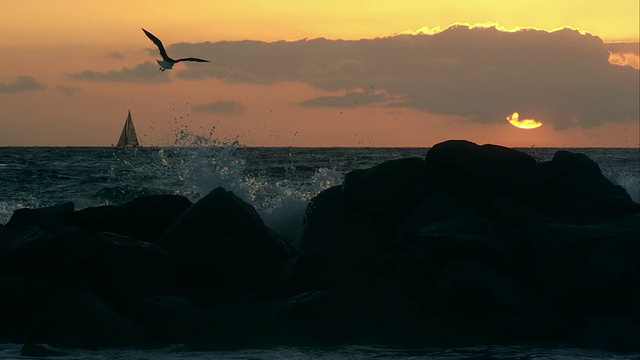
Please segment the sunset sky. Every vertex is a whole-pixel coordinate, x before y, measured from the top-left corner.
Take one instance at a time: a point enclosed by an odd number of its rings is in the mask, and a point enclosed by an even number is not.
[[[195,135],[226,141],[237,139],[245,146],[428,146],[449,139],[459,139],[517,147],[640,147],[639,9],[638,0],[600,1],[442,1],[325,0],[321,2],[261,1],[139,1],[32,0],[4,2],[0,11],[0,146],[109,146],[115,143],[130,109],[142,146],[189,145]],[[170,56],[208,58],[210,63],[177,63],[172,71],[159,72],[155,60],[161,56],[140,28],[145,28],[162,40]],[[533,129],[519,129],[506,120],[517,111],[521,120],[535,120],[543,125]]]

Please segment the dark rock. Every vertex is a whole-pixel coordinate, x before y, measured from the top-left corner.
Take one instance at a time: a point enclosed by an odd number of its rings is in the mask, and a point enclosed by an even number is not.
[[[465,311],[465,316],[471,316],[466,312],[470,311],[479,315],[487,311],[493,311],[506,309],[525,309],[532,304],[528,290],[513,279],[478,261],[459,261],[451,264],[445,269],[436,283],[436,298],[432,306],[441,311],[461,313]]]
[[[207,329],[211,327],[211,324],[199,310],[195,308],[191,301],[187,298],[175,296],[158,296],[140,300],[128,308],[126,313],[134,320],[152,332],[159,341],[164,344],[186,343],[202,335]]]
[[[141,198],[123,205],[73,211],[69,206],[15,212],[9,224],[0,227],[0,340],[91,348],[187,343],[199,349],[360,344],[455,347],[483,344],[522,344],[593,347],[617,351],[638,351],[640,322],[640,205],[632,201],[624,189],[607,181],[596,164],[583,155],[560,150],[552,161],[538,164],[527,154],[499,146],[450,141],[435,145],[423,160],[403,159],[386,162],[372,168],[348,173],[342,186],[327,189],[311,200],[305,214],[301,255],[264,224],[255,209],[230,192],[218,187],[192,206],[185,198],[166,196]]]
[[[425,254],[429,254],[433,259],[432,261],[440,267],[446,266],[452,262],[463,260],[476,260],[497,266],[502,266],[506,247],[505,242],[492,234],[493,223],[488,219],[474,215],[459,215],[426,225],[415,233],[410,239],[410,243],[419,246]]]
[[[111,232],[149,242],[154,242],[168,227],[173,222],[193,204],[188,199],[179,195],[151,195],[137,198],[119,206],[105,206],[88,208],[77,211],[68,217],[69,223],[82,228],[94,230]]]
[[[550,217],[522,200],[511,198],[500,197],[493,200],[488,208],[488,217],[495,221],[512,225],[520,226],[529,223],[550,223],[555,221]]]
[[[307,252],[319,244],[330,239],[338,232],[348,227],[350,223],[354,221],[351,217],[357,216],[347,205],[342,194],[342,186],[335,186],[321,192],[310,201],[305,212],[303,223],[303,233],[301,243],[302,251]]]
[[[23,339],[24,324],[31,316],[34,309],[33,300],[30,296],[29,285],[26,279],[16,276],[4,276],[0,275],[0,340],[7,339],[13,342],[19,342]]]
[[[432,177],[434,188],[468,198],[484,200],[495,197],[515,197],[522,196],[534,184],[536,171],[536,161],[530,156],[519,151],[500,146],[489,144],[480,146],[470,142],[461,140],[452,140],[434,145],[428,152],[424,161]]]
[[[384,162],[367,170],[354,170],[345,175],[342,191],[345,202],[356,211],[366,214],[375,219],[376,225],[383,236],[390,236],[407,215],[411,213],[431,189],[431,180],[424,161],[417,158],[407,158]]]
[[[13,236],[6,238],[0,245],[0,274],[10,274],[20,276],[33,281],[48,282],[55,293],[63,294],[67,292],[97,292],[111,300],[120,301],[155,295],[165,294],[174,287],[178,269],[177,262],[161,248],[149,243],[109,233],[96,233],[69,226],[59,226],[55,235],[37,228],[21,227],[11,232]]]
[[[198,282],[200,278],[226,288],[225,293],[248,292],[267,288],[274,283],[269,279],[278,272],[283,262],[295,256],[297,252],[266,226],[252,207],[233,194],[219,187],[201,199],[176,220],[159,239],[157,243],[184,262],[183,283]]]
[[[178,261],[157,245],[109,233],[87,234],[88,236],[72,241],[68,245],[67,253],[73,256],[76,262],[90,279],[93,291],[105,298],[118,303],[151,296],[167,294],[175,290],[179,267]]]
[[[611,222],[587,225],[541,224],[531,224],[526,228],[530,244],[531,268],[535,273],[529,275],[537,285],[539,294],[549,302],[566,313],[612,313],[623,311],[628,314],[634,313],[635,306],[625,301],[637,293],[640,283],[634,273],[640,269],[640,214],[635,214]]]
[[[640,324],[635,324],[626,317],[622,315],[594,315],[589,317],[586,329],[581,340],[581,345],[588,348],[596,348],[619,352],[640,352]]]
[[[598,165],[586,156],[582,154],[558,150],[551,161],[537,164],[537,170],[536,185],[532,189],[530,196],[531,202],[537,207],[558,221],[579,224],[607,221],[618,216],[636,212],[640,212],[640,205],[634,202],[622,186],[612,184],[602,173]]]
[[[388,253],[387,245],[375,228],[373,220],[363,218],[338,233],[332,238],[315,247],[301,257],[295,264],[293,268],[293,283],[296,290],[301,291],[334,288],[358,288],[370,286],[371,267]]]
[[[442,220],[451,217],[461,215],[470,215],[478,213],[475,206],[463,198],[455,195],[444,192],[437,192],[432,194],[427,195],[416,209],[408,216],[405,219],[401,226],[396,231],[394,238],[394,243],[403,243],[407,237],[413,234],[422,227],[432,222]]]
[[[108,304],[101,299],[91,294],[80,293],[69,296],[59,306],[37,316],[32,319],[26,338],[27,343],[44,343],[56,346],[92,349],[112,347],[125,347],[149,345],[152,338],[151,334],[139,325],[134,323],[117,312]]]
[[[74,204],[70,202],[60,204],[49,207],[32,209],[26,208],[15,210],[10,219],[6,225],[8,227],[33,226],[48,230],[52,230],[64,223],[63,217],[66,216],[74,212]]]
[[[14,275],[32,279],[51,282],[59,285],[60,289],[67,288],[81,288],[86,289],[89,285],[89,280],[77,265],[72,255],[66,251],[65,240],[37,227],[22,227],[10,228],[0,245],[0,274]]]

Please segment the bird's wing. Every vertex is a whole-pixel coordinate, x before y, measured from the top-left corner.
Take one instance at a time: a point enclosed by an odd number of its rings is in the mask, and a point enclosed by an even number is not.
[[[146,35],[158,48],[161,55],[164,60],[173,61],[167,54],[165,49],[160,39],[159,39],[155,36],[146,30],[142,28],[143,31]]]
[[[175,62],[185,61],[202,62],[209,62],[211,61],[197,58],[193,58],[189,57],[191,58],[183,58],[175,60]]]

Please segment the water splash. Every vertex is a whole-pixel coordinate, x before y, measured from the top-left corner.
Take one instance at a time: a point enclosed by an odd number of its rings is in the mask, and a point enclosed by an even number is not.
[[[243,175],[245,167],[245,163],[243,159],[235,155],[236,150],[240,145],[237,140],[230,143],[218,143],[214,146],[169,148],[162,148],[157,153],[161,170],[165,177],[172,178],[180,183],[177,193],[195,201],[208,193],[215,188],[221,186],[231,191],[244,200],[249,202],[253,200],[252,188]]]
[[[245,159],[237,153],[240,143],[236,140],[230,143],[214,142],[217,146],[195,147],[163,148],[158,151],[158,163],[162,168],[163,176],[177,180],[180,184],[178,194],[185,196],[194,202],[218,186],[232,192],[255,208],[267,226],[295,245],[299,242],[302,232],[302,222],[307,204],[312,197],[327,188],[341,183],[343,176],[339,171],[323,168],[317,169],[314,174],[306,178],[291,164],[283,165],[284,179],[277,179],[272,177],[255,175],[247,172]]]
[[[332,186],[342,183],[343,175],[337,171],[320,167],[307,181],[291,181],[295,176],[295,170],[291,170],[286,179],[274,183],[266,182],[260,183],[257,189],[254,205],[266,225],[286,239],[295,246],[298,246],[302,235],[304,213],[309,202],[315,195]]]

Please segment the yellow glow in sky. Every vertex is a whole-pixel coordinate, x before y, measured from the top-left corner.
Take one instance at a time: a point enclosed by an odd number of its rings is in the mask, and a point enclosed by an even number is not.
[[[0,42],[5,45],[26,44],[107,42],[105,43],[129,43],[140,41],[131,34],[141,27],[163,34],[167,43],[182,41],[192,42],[248,39],[269,41],[319,37],[354,39],[386,36],[421,28],[445,28],[452,23],[498,23],[506,28],[529,27],[550,30],[568,26],[600,36],[606,41],[638,41],[638,21],[638,0],[606,1],[590,1],[586,7],[584,1],[572,0],[559,1],[543,0],[515,1],[491,0],[480,2],[469,0],[434,2],[419,0],[404,1],[374,0],[327,0],[320,2],[294,2],[287,0],[242,0],[227,2],[204,0],[177,1],[171,0],[113,0],[104,2],[79,0],[4,1],[0,14]]]

